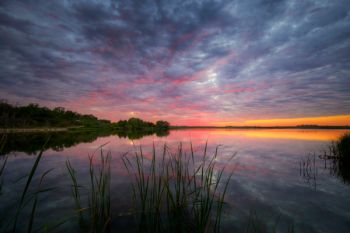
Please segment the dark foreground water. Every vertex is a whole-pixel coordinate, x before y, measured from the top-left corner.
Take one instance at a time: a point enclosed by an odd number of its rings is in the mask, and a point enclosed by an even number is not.
[[[128,218],[131,206],[131,198],[130,181],[121,159],[122,155],[127,152],[131,153],[141,144],[146,156],[151,154],[153,142],[160,153],[164,142],[174,150],[181,141],[185,149],[189,151],[189,141],[193,144],[196,155],[201,156],[207,140],[209,155],[220,144],[217,162],[221,167],[225,165],[227,173],[234,172],[226,197],[228,204],[225,209],[223,221],[224,232],[242,232],[252,214],[262,226],[271,227],[276,225],[278,232],[285,232],[288,226],[294,226],[295,232],[309,232],[346,233],[350,232],[350,181],[347,176],[335,171],[328,162],[317,157],[329,146],[331,141],[336,139],[346,131],[340,130],[212,130],[195,129],[170,131],[168,135],[150,135],[140,138],[140,135],[110,135],[103,133],[97,135],[93,133],[77,134],[62,133],[52,135],[38,169],[35,181],[37,182],[41,174],[51,168],[55,169],[44,179],[44,186],[55,189],[40,196],[38,210],[35,221],[35,227],[74,216],[74,202],[71,196],[70,182],[65,164],[68,158],[78,173],[78,180],[83,185],[88,185],[88,155],[94,153],[99,146],[108,143],[102,148],[112,153],[112,182],[111,186],[112,202],[112,222],[113,232],[129,232],[132,227]],[[16,134],[9,137],[3,153],[8,154],[8,162],[4,175],[4,182],[0,199],[0,216],[11,216],[15,213],[13,206],[17,203],[24,188],[25,179],[19,179],[28,174],[35,160],[35,155],[48,137],[44,134]],[[76,226],[75,221],[68,221],[54,232],[75,232]],[[30,207],[22,214],[20,224],[25,224],[30,211]],[[229,160],[234,153],[238,153],[233,159]],[[0,165],[5,157],[0,156]]]

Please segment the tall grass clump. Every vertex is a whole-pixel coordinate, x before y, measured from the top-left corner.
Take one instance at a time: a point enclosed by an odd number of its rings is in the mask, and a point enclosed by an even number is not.
[[[29,233],[36,232],[46,232],[49,230],[53,230],[64,222],[56,222],[39,227],[35,227],[37,229],[34,229],[37,210],[39,202],[39,198],[41,194],[49,192],[55,189],[54,187],[43,187],[43,183],[44,179],[53,169],[46,170],[40,177],[38,182],[34,182],[39,164],[42,158],[44,149],[43,148],[37,156],[28,174],[19,180],[26,179],[25,184],[18,200],[13,208],[14,212],[14,216],[8,215],[1,216],[0,223],[0,232],[10,232],[14,233],[19,232],[25,232]],[[0,169],[0,177],[1,183],[0,189],[2,185],[2,178],[5,168],[7,160],[6,156],[5,159]],[[25,208],[30,208],[30,214],[27,216],[21,216],[21,215]],[[1,147],[2,149],[5,142],[4,136],[1,142]],[[44,148],[49,140],[48,138],[43,147]]]
[[[326,160],[331,161],[330,167],[331,171],[332,174],[340,178],[341,178],[344,183],[350,183],[350,133],[346,133],[340,137],[337,141],[333,142],[329,148],[330,152],[330,156],[325,153],[325,155],[321,157]]]
[[[337,141],[333,142],[331,146],[331,150],[335,156],[340,157],[338,158],[346,159],[350,161],[350,133],[346,133],[340,137]]]
[[[110,223],[111,225],[110,192],[110,182],[111,178],[110,171],[111,153],[109,152],[105,155],[101,148],[100,159],[98,165],[94,165],[94,155],[89,156],[89,176],[88,199],[88,203],[86,207],[83,206],[81,199],[81,192],[82,186],[78,185],[77,175],[69,160],[67,160],[66,164],[72,183],[72,193],[75,203],[75,209],[78,215],[79,227],[80,232],[89,233],[106,233],[111,231]]]
[[[192,145],[189,153],[184,152],[182,144],[180,144],[174,154],[165,144],[161,154],[157,156],[154,144],[151,159],[146,159],[141,147],[138,150],[132,157],[124,154],[123,161],[125,166],[132,178],[133,199],[135,204],[135,211],[140,224],[139,232],[193,232],[197,233],[212,232],[220,232],[221,222],[225,196],[231,175],[224,181],[223,178],[224,168],[218,170],[216,161],[218,154],[218,147],[210,158],[207,154],[207,144],[205,145],[204,152],[200,160],[195,156]]]

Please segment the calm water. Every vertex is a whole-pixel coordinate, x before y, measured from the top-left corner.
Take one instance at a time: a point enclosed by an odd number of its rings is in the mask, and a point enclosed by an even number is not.
[[[78,173],[78,178],[82,184],[87,184],[88,174],[88,155],[92,153],[101,145],[108,143],[104,146],[104,150],[112,152],[112,221],[114,232],[128,232],[129,227],[126,216],[131,207],[130,202],[131,197],[130,182],[121,159],[122,154],[135,150],[137,146],[141,144],[146,156],[151,153],[153,143],[160,152],[164,142],[175,150],[180,141],[189,150],[189,142],[192,141],[197,156],[202,156],[205,143],[208,140],[209,152],[213,152],[219,144],[219,150],[218,165],[226,167],[227,173],[234,172],[227,195],[228,205],[225,210],[224,221],[225,232],[241,232],[253,211],[261,221],[261,224],[272,225],[278,222],[277,229],[285,231],[286,227],[293,224],[296,232],[329,232],[346,233],[350,232],[350,182],[339,175],[333,175],[328,163],[317,156],[327,148],[331,141],[336,139],[346,131],[340,130],[212,130],[196,129],[171,131],[161,137],[150,135],[140,138],[134,134],[131,138],[105,134],[98,135],[92,134],[68,134],[62,133],[53,135],[37,172],[38,176],[50,168],[55,168],[45,179],[45,186],[57,188],[52,192],[41,195],[36,223],[38,225],[73,215],[74,204],[70,190],[70,182],[64,162],[69,159]],[[22,134],[10,136],[4,152],[9,155],[4,177],[3,193],[0,197],[0,214],[9,215],[13,212],[13,206],[23,189],[25,180],[20,178],[26,175],[32,166],[35,159],[35,152],[39,150],[47,135]],[[58,232],[74,231],[75,223],[68,222],[62,226]],[[300,165],[309,160],[307,169]],[[237,153],[233,160],[228,160],[234,153]],[[28,212],[23,212],[24,219]]]

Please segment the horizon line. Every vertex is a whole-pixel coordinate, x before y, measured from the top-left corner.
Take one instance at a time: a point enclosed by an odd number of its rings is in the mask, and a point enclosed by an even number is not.
[[[302,125],[286,126],[288,125],[280,126],[258,126],[260,125],[250,126],[247,125],[243,126],[231,125],[223,126],[219,126],[201,125],[171,125],[170,128],[182,128],[180,127],[187,128],[282,128],[280,129],[287,128],[298,128],[309,129],[326,128],[330,128],[328,129],[335,128],[350,129],[350,125]]]

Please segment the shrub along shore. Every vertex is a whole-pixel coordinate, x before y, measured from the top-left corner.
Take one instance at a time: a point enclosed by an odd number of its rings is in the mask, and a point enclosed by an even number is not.
[[[131,131],[160,131],[169,129],[170,125],[167,121],[160,120],[155,123],[142,120],[138,118],[131,118],[127,120],[121,120],[117,122],[113,122],[103,119],[98,119],[96,116],[78,113],[59,107],[52,109],[46,107],[42,107],[37,104],[30,104],[26,106],[14,106],[5,102],[0,102],[0,133],[7,132],[34,132],[78,130],[102,130],[100,129]]]

